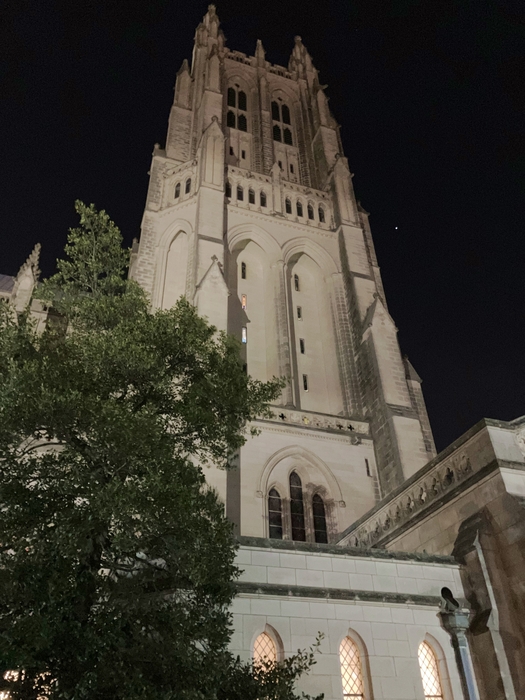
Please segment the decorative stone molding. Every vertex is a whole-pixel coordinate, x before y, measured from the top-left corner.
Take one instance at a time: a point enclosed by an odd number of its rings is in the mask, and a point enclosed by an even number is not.
[[[280,423],[298,425],[321,430],[332,430],[340,432],[344,434],[350,434],[354,437],[353,444],[359,444],[360,440],[358,435],[370,435],[369,424],[365,422],[336,416],[280,407],[273,407],[273,420]]]
[[[391,500],[364,522],[348,533],[342,538],[341,543],[349,546],[365,548],[380,547],[385,539],[412,519],[418,514],[423,512],[448,493],[453,491],[462,483],[471,477],[475,471],[479,471],[485,464],[475,462],[472,445],[462,451],[453,453],[450,457],[436,464],[433,468]]]

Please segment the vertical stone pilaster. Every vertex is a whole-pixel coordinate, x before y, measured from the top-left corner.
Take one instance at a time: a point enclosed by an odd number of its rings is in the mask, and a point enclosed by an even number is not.
[[[286,286],[286,270],[284,260],[280,260],[272,265],[272,269],[275,281],[275,290],[278,349],[279,367],[280,376],[286,377],[288,381],[282,392],[282,400],[284,405],[294,406],[292,379],[291,353],[287,302],[288,296]]]

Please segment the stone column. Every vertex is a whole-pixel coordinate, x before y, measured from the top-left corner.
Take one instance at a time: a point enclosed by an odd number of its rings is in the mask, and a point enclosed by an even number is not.
[[[466,634],[469,627],[469,610],[459,609],[450,611],[446,608],[440,611],[439,616],[442,627],[449,633],[455,656],[465,700],[480,700],[475,677]]]

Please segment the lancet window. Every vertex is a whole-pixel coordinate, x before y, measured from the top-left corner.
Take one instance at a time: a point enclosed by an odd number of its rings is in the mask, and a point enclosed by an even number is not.
[[[303,493],[301,479],[295,471],[290,474],[289,484],[290,482],[290,501],[291,523],[292,540],[297,541],[306,541],[306,536],[305,519]]]
[[[180,197],[180,193],[181,187],[180,182],[175,185],[174,196],[174,198],[177,199]]]
[[[361,660],[359,650],[355,642],[351,638],[347,636],[341,643],[339,651],[343,692],[343,697],[353,700],[365,700],[364,690],[363,673]]]
[[[245,92],[241,90],[239,85],[236,84],[228,88],[227,95],[227,105],[228,109],[226,117],[226,123],[228,127],[247,132],[247,97]]]
[[[288,106],[282,102],[281,97],[276,100],[271,102],[271,107],[273,126],[273,137],[275,141],[283,142],[288,145],[293,145],[293,139],[291,127],[291,123],[290,110]]]
[[[318,211],[319,220],[321,223],[325,223],[325,212],[323,207],[319,206]]]
[[[282,508],[282,501],[279,492],[274,488],[269,491],[268,502],[269,524],[269,536],[273,539],[282,539],[283,535]]]
[[[439,672],[438,660],[434,651],[428,642],[425,641],[420,644],[418,651],[418,657],[424,692],[425,700],[443,700],[443,692]]]
[[[263,207],[267,207],[267,196],[265,192],[261,190],[260,195],[260,206]]]
[[[327,532],[326,512],[325,509],[324,502],[320,494],[314,494],[312,501],[313,522],[314,528],[314,538],[316,543],[328,543]]]
[[[277,650],[276,645],[270,635],[263,631],[256,639],[254,643],[253,654],[253,660],[255,665],[262,665],[263,667],[276,662],[277,660]]]
[[[186,194],[190,193],[191,187],[191,178],[188,178],[185,183],[185,194]]]

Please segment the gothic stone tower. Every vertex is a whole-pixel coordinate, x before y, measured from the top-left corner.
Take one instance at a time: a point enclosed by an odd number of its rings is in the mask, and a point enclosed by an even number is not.
[[[388,312],[366,212],[356,202],[348,163],[343,154],[338,130],[310,55],[298,36],[287,68],[268,63],[260,40],[252,57],[226,47],[213,4],[196,31],[191,68],[186,60],[178,72],[165,149],[155,147],[140,242],[133,256],[132,275],[150,295],[154,307],[170,308],[183,293],[211,323],[240,338],[248,373],[261,381],[282,375],[290,379],[271,420],[258,422],[261,434],[242,447],[235,470],[227,474],[209,469],[208,478],[226,502],[227,512],[243,535],[334,543],[341,532],[436,455],[417,373],[399,351],[395,325]]]

